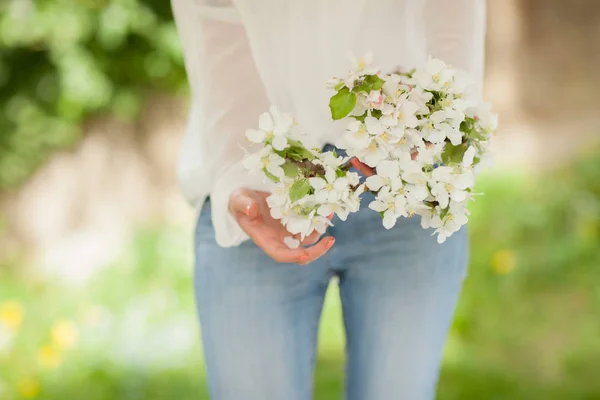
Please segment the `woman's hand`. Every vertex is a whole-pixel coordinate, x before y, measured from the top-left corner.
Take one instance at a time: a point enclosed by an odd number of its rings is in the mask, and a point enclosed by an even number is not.
[[[368,177],[374,175],[374,169],[365,164],[361,162],[355,157],[352,157],[350,161],[353,167],[354,166],[363,176]]]
[[[239,189],[231,194],[229,201],[229,210],[241,227],[249,236],[257,246],[276,261],[286,263],[296,263],[304,265],[316,260],[323,255],[333,246],[335,239],[329,236],[319,240],[321,234],[314,232],[305,238],[298,249],[290,249],[283,241],[284,237],[291,235],[278,220],[272,218],[266,200],[270,193],[245,189]],[[315,245],[306,248],[302,246],[308,246]]]

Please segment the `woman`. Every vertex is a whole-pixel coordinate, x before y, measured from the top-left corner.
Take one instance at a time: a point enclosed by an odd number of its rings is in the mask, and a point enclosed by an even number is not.
[[[318,324],[324,297],[331,276],[338,276],[347,340],[346,398],[350,400],[429,399],[434,398],[441,354],[467,265],[467,240],[464,228],[440,246],[416,218],[400,220],[394,230],[383,230],[379,216],[365,207],[342,224],[337,224],[322,238],[310,236],[298,250],[284,246],[285,229],[269,215],[262,179],[245,173],[242,163],[245,130],[256,126],[258,115],[274,104],[293,115],[318,146],[334,142],[339,130],[332,124],[327,104],[330,94],[324,82],[347,71],[346,53],[362,54],[372,50],[376,64],[389,71],[400,65],[407,68],[422,65],[430,54],[467,71],[478,80],[482,80],[485,21],[485,0],[353,0],[171,0],[183,45],[192,94],[189,124],[181,155],[180,182],[186,197],[201,210],[196,233],[196,290],[211,398],[218,400],[297,400],[311,398]],[[355,164],[361,172],[368,172],[364,165]]]

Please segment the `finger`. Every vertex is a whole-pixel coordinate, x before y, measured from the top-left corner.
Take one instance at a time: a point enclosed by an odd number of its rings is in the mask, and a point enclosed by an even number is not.
[[[253,219],[257,217],[259,212],[259,204],[253,196],[252,191],[245,189],[238,189],[231,194],[229,202],[229,206],[230,212],[235,215],[240,214],[245,215]]]
[[[321,257],[331,249],[335,242],[335,238],[328,236],[321,240],[315,245],[306,249],[308,253],[308,259],[307,259],[298,263],[302,265],[305,265],[314,261]]]
[[[308,250],[302,247],[295,249],[291,249],[284,244],[282,240],[277,236],[269,234],[270,227],[267,227],[264,223],[259,220],[253,219],[244,215],[239,215],[238,222],[240,227],[244,230],[257,246],[261,248],[264,252],[276,261],[284,263],[298,263],[307,261],[310,257]]]
[[[318,241],[321,236],[321,235],[319,232],[315,231],[308,236],[302,241],[301,240],[302,245],[307,246],[313,245],[318,242]]]
[[[260,191],[256,191],[255,194],[256,194],[261,198],[265,200],[270,196],[273,194],[269,192]]]
[[[368,177],[368,176],[372,176],[374,173],[373,169],[361,162],[356,158],[352,158],[350,162],[361,174]]]

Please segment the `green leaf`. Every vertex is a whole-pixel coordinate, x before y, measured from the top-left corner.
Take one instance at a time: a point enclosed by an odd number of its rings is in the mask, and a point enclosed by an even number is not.
[[[362,81],[362,82],[358,84],[353,87],[352,92],[356,93],[363,92],[367,94],[370,93],[371,87],[366,81]]]
[[[365,118],[368,116],[368,112],[364,111],[366,112],[360,116],[353,116],[354,119],[355,117],[355,119],[364,123]]]
[[[307,195],[310,191],[311,187],[307,179],[302,179],[297,181],[291,186],[290,191],[290,201],[294,202],[302,198]]]
[[[385,82],[385,81],[378,76],[376,75],[369,75],[365,77],[365,81],[369,86],[371,91],[372,90],[377,90],[381,89]]]
[[[300,141],[292,139],[288,139],[288,143],[290,146],[286,149],[286,153],[287,157],[297,161],[302,161],[306,159],[313,161],[316,157],[310,150],[306,149]]]
[[[448,165],[452,163],[458,163],[462,162],[462,160],[467,149],[467,146],[462,144],[454,147],[451,143],[446,143],[442,155],[442,160],[445,165]]]
[[[378,119],[381,118],[382,114],[382,111],[380,110],[375,109],[371,111],[371,116]]]
[[[385,213],[386,212],[383,211],[379,212],[379,213],[382,219],[384,218],[385,214]]]
[[[336,169],[336,175],[338,178],[343,177],[345,177],[347,173],[348,172],[341,169]]]
[[[294,178],[298,175],[299,169],[297,165],[291,162],[285,162],[282,166],[285,176],[292,178]]]
[[[461,123],[460,127],[460,131],[466,133],[471,133],[471,132],[474,128],[474,119],[469,117],[466,117],[464,121]]]
[[[344,88],[335,95],[331,97],[329,105],[331,111],[332,119],[337,120],[342,119],[352,112],[355,106],[357,101],[357,97],[355,93],[351,92],[346,88]]]
[[[266,168],[263,168],[262,170],[267,177],[272,181],[276,183],[278,183],[280,182],[279,178],[278,178],[274,175],[269,172]]]
[[[381,89],[385,81],[376,75],[367,75],[362,82],[354,87],[352,91],[356,93],[361,92],[369,93],[373,90],[377,90]]]
[[[441,210],[440,213],[440,218],[443,220],[448,214],[450,210],[450,208],[448,207],[446,208]]]
[[[288,157],[293,159],[297,161],[310,160],[314,160],[315,156],[308,150],[302,147],[301,148],[295,147],[290,147],[288,150]]]

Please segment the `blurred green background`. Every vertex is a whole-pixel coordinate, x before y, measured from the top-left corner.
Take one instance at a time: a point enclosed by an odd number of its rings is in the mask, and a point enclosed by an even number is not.
[[[192,291],[192,213],[182,204],[174,184],[174,160],[185,120],[186,83],[183,61],[169,3],[164,0],[4,0],[0,5],[0,253],[0,399],[208,399]],[[446,347],[438,399],[600,399],[600,148],[596,145],[600,127],[595,100],[599,87],[600,6],[592,1],[509,0],[490,4],[486,96],[497,105],[502,124],[497,147],[499,166],[478,180],[483,195],[472,206],[470,270]],[[343,385],[343,334],[336,282],[331,283],[321,324],[315,399],[340,399]]]

